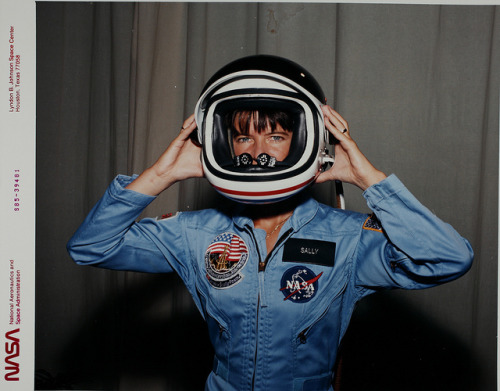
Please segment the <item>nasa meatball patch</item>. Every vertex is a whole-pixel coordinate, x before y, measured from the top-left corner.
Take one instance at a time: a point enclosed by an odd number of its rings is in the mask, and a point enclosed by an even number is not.
[[[240,282],[243,277],[241,270],[246,264],[248,260],[248,247],[241,237],[233,233],[226,232],[217,236],[210,244],[205,253],[205,266],[209,283],[214,287],[220,289],[231,287]]]
[[[313,271],[306,267],[302,266],[295,266],[285,271],[281,280],[281,290],[284,296],[284,301],[289,300],[296,303],[305,303],[311,300],[317,293],[319,286],[318,280],[322,276],[323,272],[317,275]]]

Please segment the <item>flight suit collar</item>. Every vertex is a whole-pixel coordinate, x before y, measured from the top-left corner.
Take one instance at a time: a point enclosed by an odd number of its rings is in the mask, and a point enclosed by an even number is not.
[[[294,211],[292,216],[289,220],[287,225],[290,225],[294,231],[297,231],[314,218],[318,210],[319,206],[318,202],[315,199],[308,195],[302,195],[300,201]],[[241,229],[248,227],[254,228],[253,221],[245,212],[247,208],[245,204],[238,204],[234,210],[232,217],[234,225]]]

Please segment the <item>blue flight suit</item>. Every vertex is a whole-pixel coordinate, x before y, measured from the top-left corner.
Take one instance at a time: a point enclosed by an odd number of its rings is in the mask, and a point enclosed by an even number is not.
[[[230,214],[214,209],[180,213],[167,219],[148,218],[135,222],[140,213],[155,198],[123,188],[136,177],[118,176],[69,242],[68,249],[76,263],[112,269],[159,273],[175,271],[180,275],[208,326],[210,338],[215,350],[214,367],[207,380],[206,390],[242,391],[247,390],[292,390],[297,391],[332,390],[333,369],[339,344],[347,328],[356,302],[375,291],[388,288],[423,289],[458,278],[470,268],[473,257],[472,246],[449,225],[443,222],[417,201],[396,176],[392,175],[381,182],[368,188],[363,194],[374,216],[337,209],[323,205],[306,195],[291,217],[281,227],[280,236],[273,250],[267,256],[265,231],[254,228],[252,220],[244,215],[244,206],[237,206]]]

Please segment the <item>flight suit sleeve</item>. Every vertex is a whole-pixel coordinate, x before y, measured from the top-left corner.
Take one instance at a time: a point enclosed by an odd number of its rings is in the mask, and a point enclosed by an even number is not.
[[[473,251],[468,241],[460,236],[451,226],[438,218],[414,197],[394,174],[379,183],[367,189],[363,194],[374,214],[363,223],[355,259],[355,272],[356,285],[368,288],[388,288],[421,289],[450,281],[459,277],[470,269],[473,258]]]
[[[178,243],[183,240],[178,225],[173,222],[169,225],[163,223],[161,228],[164,241],[170,243],[168,250],[160,249],[154,232],[159,229],[156,219],[146,219],[136,222],[143,209],[156,198],[124,188],[136,177],[130,177],[119,175],[110,185],[103,196],[91,211],[68,243],[67,248],[70,255],[75,262],[80,265],[88,265],[117,270],[124,270],[157,273],[171,272],[173,268],[166,258],[173,260],[182,258],[185,245]]]

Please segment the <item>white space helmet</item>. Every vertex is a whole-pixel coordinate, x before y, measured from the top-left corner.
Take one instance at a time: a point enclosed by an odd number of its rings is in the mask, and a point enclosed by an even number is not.
[[[202,146],[202,162],[205,175],[208,180],[218,192],[233,200],[245,203],[272,203],[288,198],[313,183],[319,172],[333,159],[325,148],[327,143],[328,133],[325,129],[321,107],[325,100],[324,95],[317,81],[303,68],[295,63],[280,57],[264,55],[257,55],[239,59],[220,69],[206,84],[197,103],[195,110],[195,118],[198,128],[198,140]],[[231,130],[227,118],[237,110],[260,110],[285,112],[290,120],[292,137],[289,153],[283,161],[278,161],[272,156],[265,154],[253,157],[246,153],[235,157]]]

